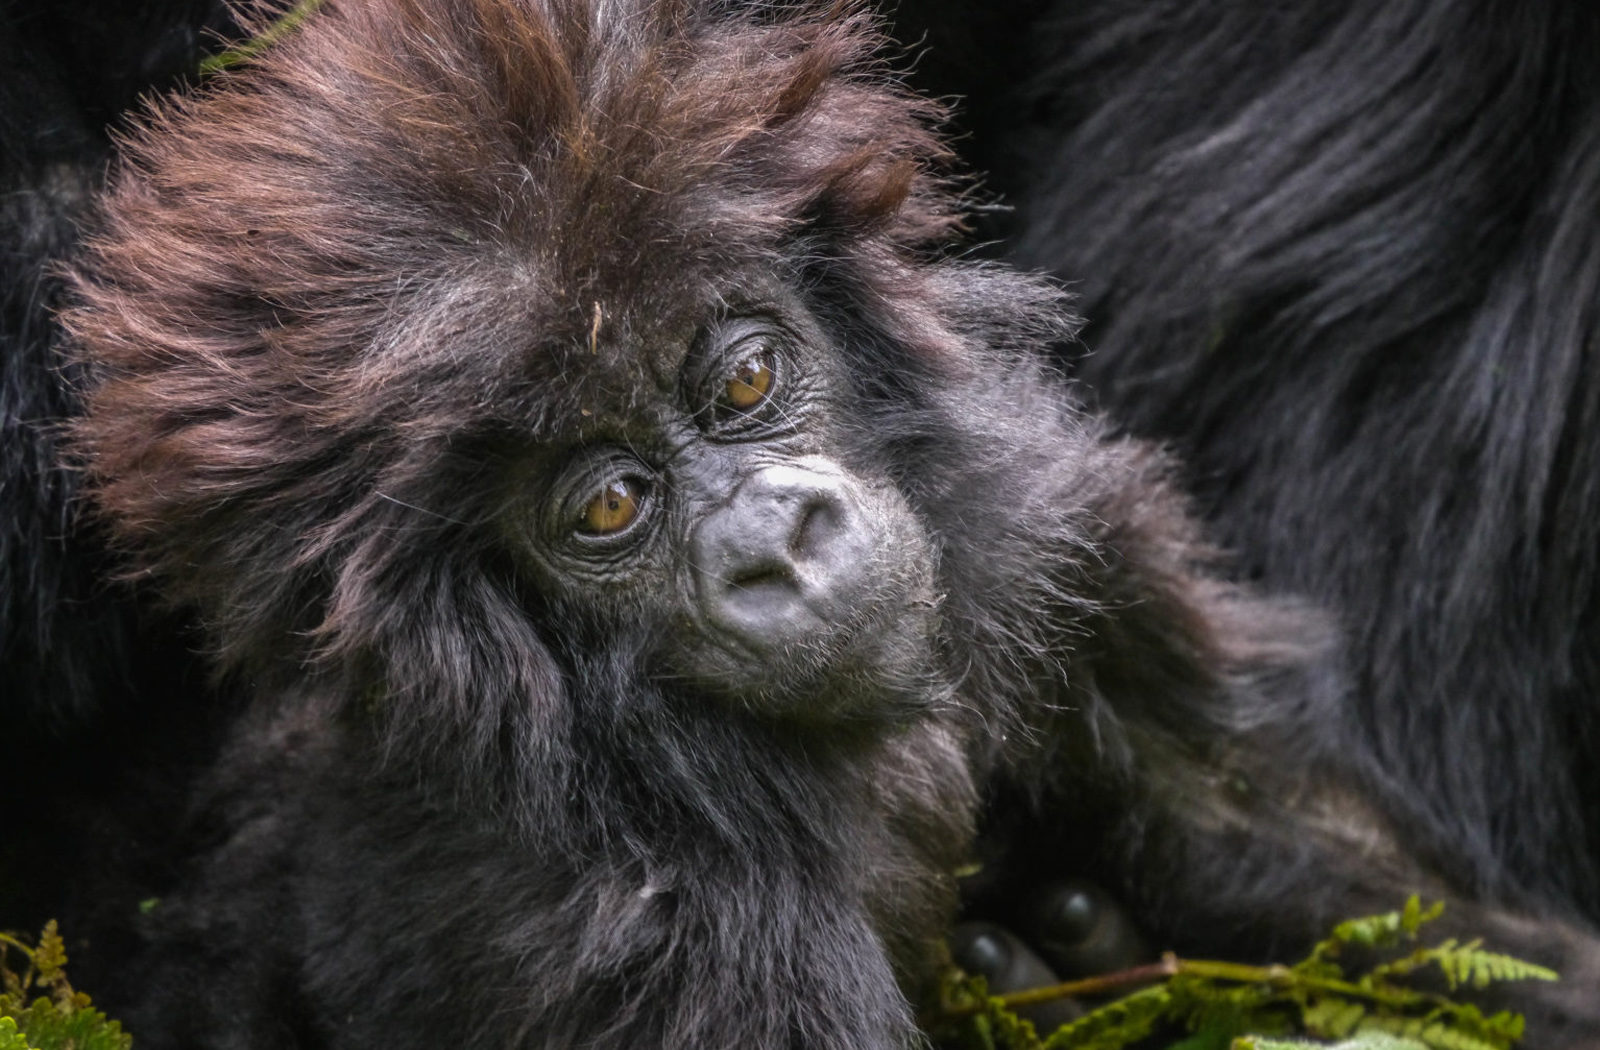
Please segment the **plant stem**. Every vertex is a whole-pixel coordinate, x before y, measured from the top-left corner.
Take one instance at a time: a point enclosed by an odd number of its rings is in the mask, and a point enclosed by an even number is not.
[[[1160,961],[1102,975],[1014,992],[995,997],[1006,1008],[1012,1010],[1070,997],[1102,995],[1134,985],[1145,984],[1169,978],[1179,972],[1183,962],[1170,953],[1165,953]],[[978,1012],[983,1006],[973,1003],[941,1012],[940,1020],[953,1020]]]
[[[200,63],[199,70],[200,75],[208,75],[235,66],[256,56],[292,31],[322,4],[322,0],[300,0],[295,5],[258,35],[242,43],[207,58]]]
[[[1024,990],[993,997],[1004,1008],[1012,1011],[1065,998],[1102,995],[1129,987],[1168,979],[1180,975],[1248,984],[1269,985],[1279,988],[1314,988],[1348,997],[1399,1007],[1447,1004],[1443,997],[1415,990],[1381,986],[1366,986],[1343,980],[1305,974],[1280,964],[1262,966],[1210,960],[1181,959],[1169,951],[1159,961],[1108,974]],[[939,1021],[956,1020],[978,1012],[984,1008],[983,1004],[964,1004],[940,1012]]]
[[[34,950],[21,941],[7,934],[0,932],[0,945],[4,945],[19,950],[31,962],[34,957]]]

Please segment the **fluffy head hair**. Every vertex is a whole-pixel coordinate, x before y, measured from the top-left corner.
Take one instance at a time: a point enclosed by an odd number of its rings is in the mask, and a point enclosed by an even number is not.
[[[939,108],[903,91],[876,62],[882,42],[870,18],[850,4],[779,9],[697,2],[589,3],[572,0],[329,3],[256,62],[156,108],[128,138],[64,321],[96,380],[76,439],[97,501],[140,566],[175,600],[199,610],[225,669],[245,669],[261,683],[329,679],[328,696],[384,695],[392,726],[417,728],[417,746],[493,754],[505,742],[550,739],[560,679],[488,526],[502,510],[517,448],[575,429],[642,379],[637,348],[671,338],[695,316],[766,281],[807,290],[849,317],[845,350],[869,358],[876,339],[955,372],[978,346],[988,355],[1068,329],[1055,291],[1035,281],[934,257],[959,224],[959,198],[937,171],[945,152],[932,127]]]
[[[374,576],[397,557],[418,564],[403,539],[416,523],[407,487],[464,436],[504,423],[531,399],[580,400],[592,330],[616,298],[647,305],[707,294],[684,281],[792,256],[800,238],[826,236],[829,250],[863,258],[863,273],[944,235],[953,224],[952,200],[924,172],[941,148],[926,126],[931,109],[870,75],[877,39],[862,14],[836,9],[773,24],[680,3],[600,4],[482,0],[436,5],[403,1],[390,4],[329,4],[259,65],[160,108],[129,138],[68,326],[98,369],[89,421],[78,434],[102,503],[177,595],[205,609],[229,663],[278,649],[288,627],[338,634],[305,593],[255,593],[240,607],[237,579],[352,595],[359,581],[329,567],[343,560]],[[236,528],[264,513],[313,515],[272,530]],[[336,492],[345,503],[332,515],[325,498]]]

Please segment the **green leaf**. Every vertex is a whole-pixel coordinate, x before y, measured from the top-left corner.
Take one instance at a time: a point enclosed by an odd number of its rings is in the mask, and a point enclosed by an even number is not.
[[[198,71],[205,76],[247,62],[278,42],[294,30],[321,5],[322,0],[301,0],[257,36],[238,45],[203,60]]]
[[[1414,945],[1419,930],[1442,914],[1442,903],[1426,907],[1414,896],[1398,911],[1340,922],[1307,958],[1291,966],[1265,966],[1166,956],[1157,970],[1166,980],[1104,1005],[1061,1027],[1043,1041],[980,981],[961,977],[947,983],[941,1001],[959,1022],[945,1031],[973,1037],[953,1045],[963,1050],[1122,1050],[1187,1031],[1169,1050],[1279,1050],[1308,1047],[1326,1050],[1329,1044],[1293,1042],[1295,1035],[1340,1041],[1334,1050],[1509,1050],[1523,1036],[1523,1017],[1505,1010],[1486,1017],[1478,1006],[1439,993],[1436,985],[1412,986],[1418,971],[1439,968],[1452,992],[1508,980],[1554,980],[1557,974],[1544,967],[1449,938],[1431,947]],[[1345,945],[1361,945],[1378,958],[1364,974],[1348,973],[1339,956]],[[1144,969],[1111,976],[1096,987],[1112,987],[1153,976]]]
[[[1253,1037],[1242,1037],[1233,1043],[1233,1050],[1428,1050],[1427,1044],[1379,1031],[1367,1031],[1359,1034],[1352,1039],[1332,1045],[1293,1040],[1261,1039]]]
[[[19,1032],[15,1022],[11,1017],[0,1017],[0,1050],[33,1050],[28,1044],[26,1039]]]
[[[1368,1006],[1332,995],[1307,1006],[1302,1015],[1303,1022],[1309,1034],[1321,1037],[1337,1039],[1346,1038],[1356,1031],[1358,1025],[1368,1012]]]
[[[1503,954],[1483,951],[1478,947],[1481,942],[1475,941],[1458,948],[1453,945],[1441,946],[1436,955],[1436,960],[1452,990],[1464,985],[1481,989],[1496,981],[1524,980],[1529,979],[1551,981],[1559,979],[1556,971]]]
[[[1166,1014],[1172,1000],[1171,993],[1166,986],[1159,985],[1138,991],[1098,1008],[1059,1028],[1043,1043],[1044,1050],[1118,1050],[1150,1035]]]
[[[1228,1050],[1234,1041],[1236,1030],[1218,1026],[1203,1026],[1184,1039],[1168,1047],[1167,1050]]]
[[[109,1020],[97,1010],[87,1007],[66,1010],[51,1000],[40,998],[15,1016],[20,1030],[25,1033],[29,1050],[130,1050],[132,1038],[123,1032],[118,1022]]]

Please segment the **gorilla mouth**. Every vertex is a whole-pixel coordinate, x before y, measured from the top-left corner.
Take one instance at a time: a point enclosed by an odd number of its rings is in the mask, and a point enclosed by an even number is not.
[[[895,579],[846,607],[826,598],[810,602],[794,593],[803,586],[777,571],[727,585],[744,611],[776,625],[770,634],[760,635],[707,618],[697,629],[705,644],[686,654],[679,648],[675,677],[740,699],[747,708],[783,712],[803,710],[860,714],[873,709],[906,708],[905,698],[925,694],[939,664],[934,642],[938,635],[938,603],[912,578]]]

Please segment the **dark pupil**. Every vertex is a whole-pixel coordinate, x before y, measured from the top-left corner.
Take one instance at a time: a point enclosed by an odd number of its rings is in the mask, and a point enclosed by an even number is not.
[[[773,377],[770,363],[764,355],[754,355],[738,363],[726,380],[721,400],[724,405],[739,412],[750,411],[760,404],[769,393],[773,383]]]
[[[639,484],[626,478],[607,482],[591,499],[584,510],[579,526],[580,531],[596,535],[604,535],[620,531],[632,523],[639,513],[638,503],[640,492]]]

